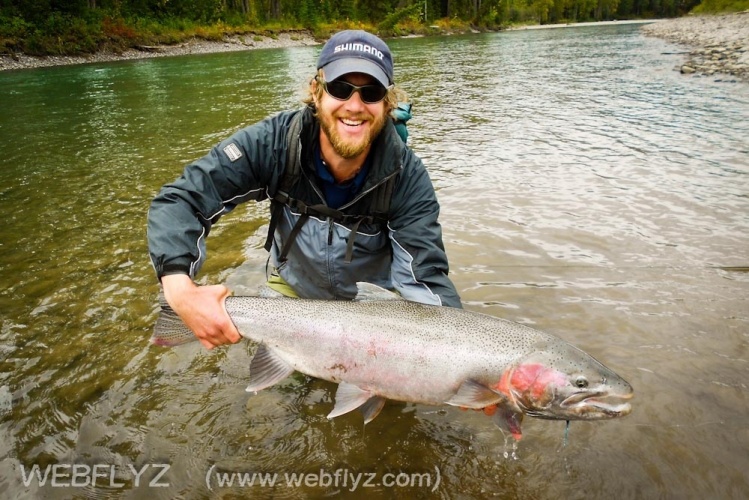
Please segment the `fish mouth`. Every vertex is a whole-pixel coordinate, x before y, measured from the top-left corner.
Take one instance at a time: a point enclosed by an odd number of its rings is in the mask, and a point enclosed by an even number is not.
[[[633,393],[619,394],[600,391],[598,392],[587,392],[574,394],[568,397],[561,403],[561,407],[570,410],[583,419],[611,418],[625,416],[632,412],[631,404],[627,401],[633,397]]]

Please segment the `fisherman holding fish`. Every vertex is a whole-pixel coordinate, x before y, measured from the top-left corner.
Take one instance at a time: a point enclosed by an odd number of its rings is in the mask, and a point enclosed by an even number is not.
[[[399,135],[393,116],[404,93],[394,84],[392,52],[381,39],[365,31],[349,30],[334,34],[322,49],[303,109],[283,112],[240,130],[213,148],[207,155],[187,166],[179,179],[163,187],[151,204],[148,217],[149,252],[168,303],[206,348],[239,341],[241,336],[224,308],[224,299],[231,293],[224,285],[198,286],[193,281],[206,256],[205,239],[216,221],[243,201],[271,199],[271,217],[267,245],[273,270],[266,285],[280,294],[307,299],[354,300],[358,282],[368,282],[396,292],[405,299],[426,304],[462,307],[456,289],[448,277],[448,264],[438,220],[439,207],[433,185],[423,164]]]

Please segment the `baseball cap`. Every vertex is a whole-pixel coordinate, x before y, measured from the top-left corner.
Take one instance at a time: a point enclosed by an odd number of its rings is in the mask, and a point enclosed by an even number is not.
[[[332,81],[348,73],[363,73],[371,76],[386,88],[393,83],[393,64],[391,52],[385,42],[373,34],[360,30],[344,30],[333,35],[324,45],[317,62],[317,69],[323,69],[326,81]]]

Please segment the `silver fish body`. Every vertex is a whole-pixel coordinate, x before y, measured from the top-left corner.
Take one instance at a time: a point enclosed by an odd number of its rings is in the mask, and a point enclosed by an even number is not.
[[[228,297],[225,304],[227,312],[243,336],[260,344],[250,367],[251,382],[248,391],[257,391],[274,384],[296,371],[340,384],[331,418],[357,408],[361,409],[367,423],[377,416],[386,399],[436,405],[446,404],[485,411],[494,415],[496,424],[519,439],[523,414],[547,419],[590,420],[623,416],[631,411],[632,388],[627,382],[589,355],[559,338],[520,324],[483,314],[452,308],[432,306],[397,299],[395,295],[372,285],[360,284],[360,301],[325,301],[252,297]],[[153,342],[162,345],[175,345],[194,337],[174,313],[165,308],[157,322]]]

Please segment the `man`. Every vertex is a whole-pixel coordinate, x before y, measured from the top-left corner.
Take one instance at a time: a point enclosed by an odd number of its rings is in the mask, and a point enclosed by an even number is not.
[[[398,292],[407,300],[460,307],[460,298],[447,275],[448,265],[438,221],[439,206],[430,179],[420,159],[400,140],[391,116],[401,93],[394,85],[392,56],[387,46],[380,38],[363,31],[348,30],[336,34],[324,45],[317,63],[318,74],[310,83],[307,106],[301,110],[281,113],[237,132],[195,163],[188,165],[180,178],[164,187],[152,203],[148,218],[149,253],[168,302],[207,348],[238,341],[240,336],[222,305],[230,290],[221,285],[197,287],[192,280],[205,257],[205,238],[220,216],[246,200],[273,199],[268,245],[274,272],[267,285],[288,296],[330,300],[355,298],[357,281],[367,281]]]

